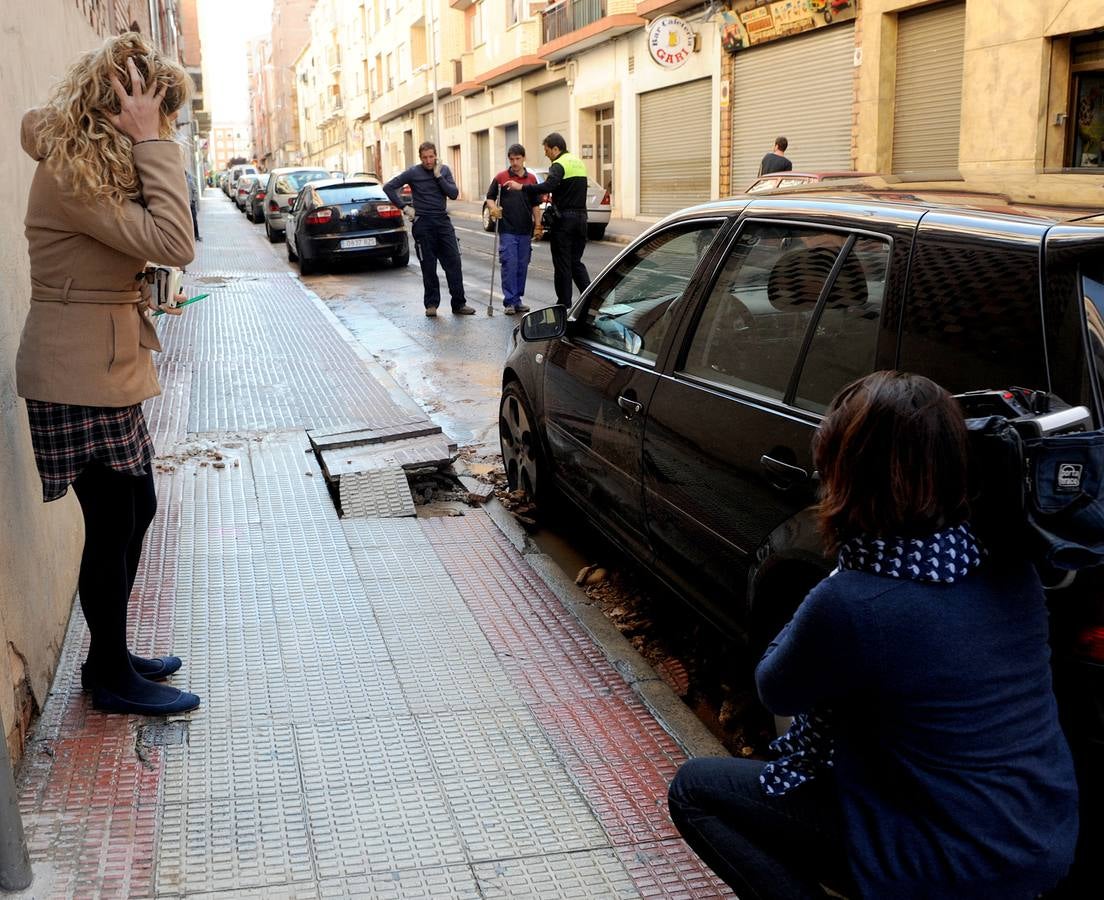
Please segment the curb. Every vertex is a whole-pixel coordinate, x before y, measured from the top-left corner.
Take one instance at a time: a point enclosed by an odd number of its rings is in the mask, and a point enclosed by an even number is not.
[[[729,753],[724,747],[598,608],[590,604],[584,592],[560,570],[552,558],[536,547],[523,529],[493,497],[483,506],[490,518],[562,603],[578,620],[604,654],[666,731],[672,736],[689,757],[730,757]]]

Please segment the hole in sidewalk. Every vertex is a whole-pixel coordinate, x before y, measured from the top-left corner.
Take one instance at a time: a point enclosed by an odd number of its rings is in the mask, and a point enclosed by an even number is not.
[[[188,723],[184,721],[170,721],[140,726],[137,735],[137,743],[146,746],[174,746],[187,744],[188,734]]]

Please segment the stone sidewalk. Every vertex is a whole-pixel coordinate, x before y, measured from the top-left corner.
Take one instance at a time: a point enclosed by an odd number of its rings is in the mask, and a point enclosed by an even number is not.
[[[351,338],[219,193],[208,190],[203,201],[203,244],[188,277],[188,293],[211,290],[211,298],[160,324],[162,394],[145,409],[157,448],[158,508],[130,606],[133,647],[142,654],[177,652],[186,663],[172,682],[201,694],[201,709],[172,721],[103,715],[91,709],[76,677],[88,640],[79,611],[73,616],[55,683],[19,771],[21,806],[36,878],[27,897],[425,898],[718,897],[730,895],[678,838],[665,809],[665,787],[687,751],[644,702],[666,688],[628,655],[610,657],[559,594],[482,509],[451,518],[339,517],[308,438],[308,430],[383,428],[424,417]]]

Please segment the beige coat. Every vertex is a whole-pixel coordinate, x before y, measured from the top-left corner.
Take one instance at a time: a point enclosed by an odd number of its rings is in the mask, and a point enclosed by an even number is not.
[[[161,347],[135,277],[149,262],[182,267],[194,257],[193,229],[181,146],[172,141],[147,141],[134,146],[134,159],[141,180],[144,203],[127,202],[119,215],[105,204],[89,204],[76,199],[35,151],[32,131],[43,113],[36,109],[25,114],[22,125],[23,150],[39,161],[30,189],[25,223],[32,279],[31,302],[16,360],[17,392],[24,398],[70,404],[115,407],[130,406],[161,392],[150,354]]]

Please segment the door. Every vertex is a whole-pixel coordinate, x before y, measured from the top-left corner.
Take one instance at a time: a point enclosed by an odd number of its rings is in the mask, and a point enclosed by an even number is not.
[[[724,220],[711,220],[680,224],[654,235],[644,246],[626,256],[587,291],[577,316],[569,324],[568,336],[550,347],[545,366],[543,411],[550,450],[561,488],[594,516],[610,527],[622,544],[642,558],[650,555],[642,517],[640,457],[643,427],[666,342],[683,310],[682,298],[701,259]]]
[[[892,171],[896,174],[932,178],[958,178],[962,92],[964,69],[965,4],[960,3],[900,15],[898,21]]]
[[[742,628],[748,572],[770,533],[816,500],[810,442],[816,424],[830,399],[845,383],[873,370],[890,242],[880,238],[781,223],[745,221],[674,363],[672,377],[661,380],[651,401],[642,454],[646,513],[658,573],[721,620]]]
[[[776,136],[787,136],[789,146],[786,156],[792,160],[794,170],[803,172],[844,171],[853,169],[851,152],[854,64],[854,24],[847,23],[819,30],[815,33],[744,50],[734,56],[730,98],[732,113],[731,156],[731,191],[742,192],[758,175],[761,159],[772,149]]]
[[[407,130],[403,132],[404,150],[404,167],[409,168],[420,160],[415,157],[413,134],[413,130]]]
[[[490,135],[488,129],[475,133],[476,145],[476,156],[478,187],[480,192],[485,191],[490,183],[492,177],[491,166],[491,156]]]
[[[712,79],[705,78],[640,95],[640,213],[647,216],[660,216],[711,198],[712,149]]]
[[[514,122],[506,125],[503,130],[504,145],[503,150],[504,159],[508,154],[509,147],[519,142],[519,130],[518,123]],[[531,151],[532,148],[526,148]]]
[[[604,190],[609,192],[612,205],[614,201],[614,106],[608,106],[595,111],[595,142],[597,165],[597,180]]]
[[[571,150],[570,137],[568,132],[569,112],[569,93],[566,84],[561,84],[554,87],[543,90],[536,94],[536,132],[530,141],[532,147],[527,146],[531,157],[537,160],[541,160],[540,151],[543,139],[550,133],[555,132],[561,133]]]

